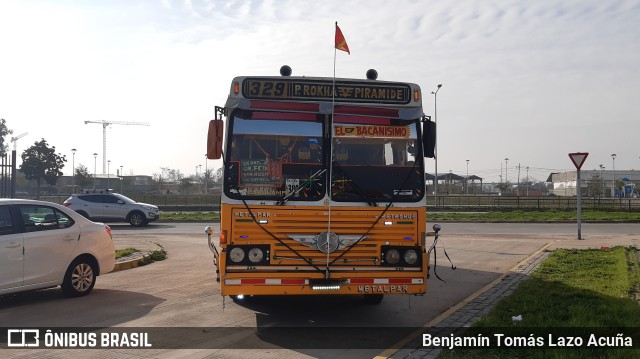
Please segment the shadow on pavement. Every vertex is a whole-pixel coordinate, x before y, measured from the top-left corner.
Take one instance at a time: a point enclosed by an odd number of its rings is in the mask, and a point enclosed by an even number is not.
[[[120,290],[100,289],[96,288],[87,296],[76,298],[65,298],[59,288],[51,288],[51,289],[11,294],[0,297],[0,321],[3,327],[13,326],[18,327],[51,326],[61,327],[104,326],[113,326],[143,317],[148,314],[151,310],[166,300],[147,294],[137,292]],[[39,317],[45,319],[34,319],[33,313],[48,313]]]

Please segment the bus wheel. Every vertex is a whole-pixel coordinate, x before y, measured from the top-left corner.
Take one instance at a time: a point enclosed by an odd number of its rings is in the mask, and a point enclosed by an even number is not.
[[[382,294],[371,294],[369,295],[364,295],[364,303],[368,305],[375,305],[380,304],[383,299],[384,295]]]

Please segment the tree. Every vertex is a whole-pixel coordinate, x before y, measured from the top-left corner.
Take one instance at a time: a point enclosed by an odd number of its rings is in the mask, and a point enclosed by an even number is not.
[[[36,199],[39,199],[40,189],[40,185],[43,180],[48,184],[52,186],[56,184],[58,177],[63,175],[62,170],[66,161],[66,156],[55,153],[55,146],[49,147],[44,137],[41,141],[36,141],[34,145],[25,150],[21,155],[22,161],[20,169],[25,175],[26,180],[35,180],[37,184],[37,188]]]
[[[75,172],[75,184],[82,189],[87,188],[91,185],[93,181],[93,177],[89,172],[88,168],[82,164],[79,164]]]
[[[221,167],[217,169],[216,169],[212,177],[213,178],[213,182],[217,184],[218,183],[221,181],[224,173],[224,169],[225,168]]]
[[[508,191],[512,186],[512,184],[511,183],[507,181],[508,182],[502,182],[497,185],[497,187],[500,191],[504,193],[508,192]]]
[[[587,190],[588,196],[594,198],[594,199],[603,197],[604,193],[604,182],[602,177],[598,174],[593,174],[589,180],[587,180]]]
[[[6,124],[6,123],[5,119],[0,119],[0,156],[4,156],[7,152],[8,146],[6,142],[5,141],[6,136],[12,134],[14,130],[9,130]]]
[[[180,189],[181,193],[186,194],[191,194],[192,190],[194,186],[191,178],[185,177],[180,180]]]

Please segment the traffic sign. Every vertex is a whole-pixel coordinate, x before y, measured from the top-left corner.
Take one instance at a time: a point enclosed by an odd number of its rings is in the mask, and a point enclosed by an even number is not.
[[[575,166],[577,170],[580,170],[586,159],[589,153],[583,152],[578,152],[574,153],[569,153],[569,156],[571,160]]]

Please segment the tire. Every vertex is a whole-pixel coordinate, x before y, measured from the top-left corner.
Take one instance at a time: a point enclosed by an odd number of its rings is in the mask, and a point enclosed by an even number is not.
[[[384,297],[384,295],[382,294],[371,294],[369,295],[364,295],[364,303],[368,305],[376,305],[381,303]]]
[[[80,257],[73,261],[67,270],[61,287],[63,294],[68,297],[79,297],[87,295],[94,287],[96,280],[96,267],[94,263],[86,257]]]
[[[132,226],[137,227],[146,225],[148,222],[146,218],[142,212],[138,211],[133,211],[135,212],[130,213],[128,217],[128,221]]]
[[[80,212],[76,212],[87,219],[91,220],[89,216],[86,212],[82,211],[78,211]]]

